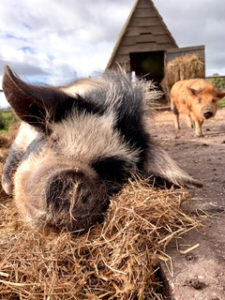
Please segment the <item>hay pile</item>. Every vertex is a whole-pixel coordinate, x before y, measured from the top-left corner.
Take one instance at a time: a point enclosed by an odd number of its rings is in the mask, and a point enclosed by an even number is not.
[[[161,294],[162,290],[157,270],[159,261],[164,261],[170,264],[170,260],[165,253],[166,245],[174,238],[180,236],[192,228],[196,227],[199,223],[180,210],[180,202],[187,197],[185,193],[170,190],[162,190],[151,187],[146,181],[140,179],[129,182],[120,194],[112,199],[109,209],[102,224],[98,224],[92,228],[85,234],[78,236],[73,236],[67,232],[62,232],[58,234],[51,232],[33,232],[21,224],[18,217],[11,199],[7,199],[1,190],[0,209],[0,299],[22,300],[52,300],[75,299],[79,300],[88,299],[92,300],[105,299],[163,299]],[[8,142],[3,138],[2,143],[8,147]]]
[[[162,299],[159,292],[160,284],[155,274],[158,260],[168,261],[164,248],[172,238],[179,236],[199,224],[180,210],[181,195],[167,190],[159,190],[152,188],[144,181],[137,181],[128,184],[121,194],[113,199],[103,224],[99,224],[83,235],[75,237],[64,231],[60,234],[32,232],[20,224],[11,201],[0,204],[0,299],[91,299]]]
[[[204,78],[205,76],[205,69],[204,62],[202,58],[196,54],[187,54],[189,55],[180,56],[168,62],[166,66],[165,72],[165,76],[162,81],[161,84],[162,88],[168,99],[169,99],[169,94],[170,90],[174,83],[175,83],[180,80],[195,78]]]

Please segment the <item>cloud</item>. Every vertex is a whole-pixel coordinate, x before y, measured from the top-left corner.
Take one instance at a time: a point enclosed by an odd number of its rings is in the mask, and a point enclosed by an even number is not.
[[[63,74],[62,82],[68,80],[71,75],[87,76],[96,71],[104,70],[121,27],[129,12],[126,1],[121,5],[119,1],[107,1],[97,0],[94,2],[89,0],[83,1],[73,1],[35,0],[31,1],[27,0],[16,1],[12,0],[7,1],[3,0],[2,7],[0,14],[0,39],[1,61],[0,66],[7,63],[15,67],[17,72],[27,69],[24,75],[31,75],[29,71],[36,70],[37,77],[41,77],[45,73],[49,74],[48,83],[51,83],[60,81],[56,73],[60,70],[64,70],[68,71],[68,75]],[[30,68],[32,64],[35,68]],[[112,14],[113,11],[117,12]]]
[[[4,93],[0,92],[0,109],[3,108],[8,107],[9,105],[4,95]],[[0,76],[0,91],[2,88],[2,76]]]
[[[225,17],[224,19],[225,4],[224,0],[197,0],[182,1],[172,0],[163,1],[161,0],[154,0],[155,5],[156,5],[169,29],[180,47],[186,46],[205,45],[206,49],[206,73],[209,75],[215,73],[215,69],[219,74],[225,74],[225,40],[224,36],[225,26]]]
[[[55,85],[63,85],[77,78],[95,74],[104,70],[112,52],[120,31],[128,16],[135,1],[125,0],[88,0],[82,1],[66,0],[62,1],[50,0],[2,0],[0,14],[0,69],[8,63],[23,79],[36,83],[43,83]],[[176,0],[154,0],[155,4],[172,34],[180,46],[206,45],[206,66],[207,74],[218,73],[225,74],[225,41],[224,37],[225,23],[224,13],[225,9],[225,0],[190,0],[185,2]]]

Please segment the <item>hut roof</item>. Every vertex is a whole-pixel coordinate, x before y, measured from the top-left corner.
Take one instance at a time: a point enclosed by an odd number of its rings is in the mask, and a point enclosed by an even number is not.
[[[148,26],[152,27],[153,32],[155,33],[154,36],[164,33],[167,37],[167,45],[164,46],[167,48],[178,47],[172,35],[168,29],[152,0],[136,0],[136,1],[121,31],[118,39],[116,43],[106,68],[110,68],[117,57],[118,51],[129,29],[132,31],[135,27],[139,27],[138,33],[131,34],[135,36],[140,36],[144,37],[145,34],[146,38],[146,41],[143,40],[143,38],[138,43],[141,47],[141,42],[146,45],[146,42],[149,37],[149,32],[145,32]],[[154,39],[149,41],[154,43]],[[154,32],[155,28],[158,30]],[[153,51],[159,49],[155,48]],[[162,44],[162,41],[159,42]],[[131,51],[134,52],[136,51]]]

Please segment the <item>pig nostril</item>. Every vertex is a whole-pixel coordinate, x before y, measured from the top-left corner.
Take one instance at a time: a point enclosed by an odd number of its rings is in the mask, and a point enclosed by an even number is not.
[[[87,204],[88,203],[90,198],[91,198],[91,192],[88,192],[87,194],[83,196],[81,201],[82,201],[83,204]]]
[[[203,114],[206,119],[208,119],[212,117],[213,115],[213,113],[211,112],[206,112]]]
[[[83,204],[87,203],[88,199],[89,198],[85,197],[83,199],[82,197],[82,202]]]

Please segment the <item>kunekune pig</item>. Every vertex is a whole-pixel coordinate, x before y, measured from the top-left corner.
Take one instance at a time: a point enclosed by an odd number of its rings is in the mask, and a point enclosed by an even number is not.
[[[153,99],[158,94],[150,88],[150,84],[140,80],[133,83],[122,70],[106,72],[101,78],[80,80],[66,87],[58,87],[36,86],[23,82],[10,68],[6,66],[3,78],[3,89],[8,101],[22,122],[16,138],[11,148],[3,170],[2,181],[3,188],[7,194],[13,194],[16,206],[23,220],[30,225],[38,228],[47,225],[60,229],[65,228],[71,231],[86,230],[97,221],[102,219],[102,215],[108,207],[110,196],[120,190],[130,174],[137,173],[147,177],[154,175],[179,186],[199,185],[199,183],[177,166],[171,157],[159,146],[153,143],[149,134],[145,114],[148,98]]]
[[[184,114],[187,116],[188,126],[191,127],[195,127],[195,132],[196,136],[202,136],[202,127],[204,120],[208,119],[215,116],[217,109],[217,102],[225,96],[225,90],[217,89],[213,87],[212,83],[204,79],[201,78],[182,80],[175,83],[172,88],[170,94],[171,105],[171,109],[175,116],[175,128],[180,130],[179,117],[180,114]]]

